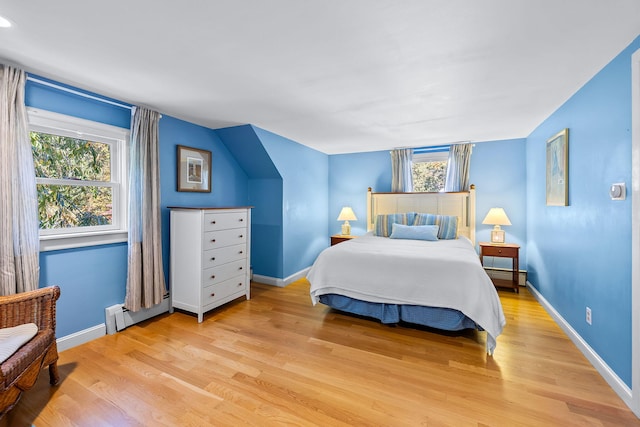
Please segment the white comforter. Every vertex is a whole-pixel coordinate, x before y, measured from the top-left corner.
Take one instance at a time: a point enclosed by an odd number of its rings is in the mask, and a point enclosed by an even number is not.
[[[307,276],[311,286],[311,298],[314,305],[318,302],[320,295],[334,293],[370,302],[419,305],[450,308],[459,310],[487,331],[487,350],[492,355],[497,339],[506,322],[500,301],[494,286],[484,270],[470,241],[464,237],[453,240],[428,241],[393,239],[367,235],[338,244],[326,249],[319,255]]]

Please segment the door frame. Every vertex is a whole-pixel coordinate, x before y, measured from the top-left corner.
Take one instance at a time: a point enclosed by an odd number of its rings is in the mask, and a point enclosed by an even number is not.
[[[632,365],[631,410],[640,418],[640,48],[631,56],[632,122],[632,181],[631,186],[632,208],[632,328],[632,354],[631,361]]]

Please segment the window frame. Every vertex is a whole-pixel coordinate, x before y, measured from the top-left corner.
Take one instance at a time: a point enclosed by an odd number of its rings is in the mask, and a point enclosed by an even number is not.
[[[60,229],[40,230],[40,252],[48,251],[125,242],[128,238],[128,220],[127,216],[128,194],[128,144],[130,131],[127,129],[66,115],[45,110],[28,107],[27,111],[29,124],[29,132],[38,132],[75,138],[82,138],[97,142],[110,144],[111,153],[111,181],[84,181],[72,184],[78,186],[92,185],[111,188],[113,197],[112,212],[112,224],[101,226],[79,227]],[[36,178],[36,184],[65,185],[70,183],[66,180],[47,178]]]

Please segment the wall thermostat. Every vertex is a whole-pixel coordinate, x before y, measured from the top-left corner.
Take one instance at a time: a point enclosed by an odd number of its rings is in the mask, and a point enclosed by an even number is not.
[[[609,194],[610,193],[611,200],[625,200],[626,198],[626,187],[625,183],[615,183],[610,186]]]

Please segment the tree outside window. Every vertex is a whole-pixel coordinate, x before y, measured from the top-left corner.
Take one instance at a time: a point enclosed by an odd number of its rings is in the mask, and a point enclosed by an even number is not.
[[[439,192],[444,191],[446,174],[448,159],[449,146],[440,146],[436,147],[427,147],[414,149],[412,170],[413,182],[413,192]]]
[[[108,184],[111,180],[111,148],[110,144],[39,132],[30,132],[37,182],[40,229],[50,229],[107,225],[112,224],[113,191]]]

